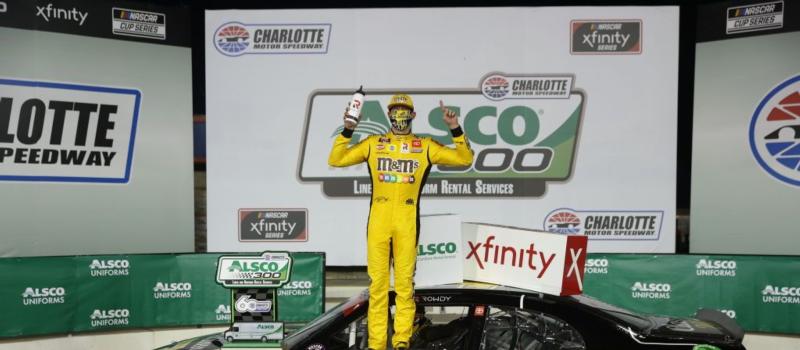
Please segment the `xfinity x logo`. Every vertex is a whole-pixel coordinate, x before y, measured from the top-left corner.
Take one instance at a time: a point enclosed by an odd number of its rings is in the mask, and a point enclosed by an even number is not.
[[[88,16],[88,12],[80,12],[77,8],[67,9],[55,8],[51,2],[46,6],[37,6],[37,17],[42,17],[46,22],[50,22],[51,19],[57,19],[78,22],[81,27]],[[5,3],[0,3],[1,12],[5,12]]]

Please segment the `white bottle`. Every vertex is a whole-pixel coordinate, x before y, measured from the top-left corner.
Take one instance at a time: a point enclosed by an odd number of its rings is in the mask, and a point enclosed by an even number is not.
[[[347,110],[345,119],[357,125],[360,116],[361,110],[364,100],[365,93],[362,91],[363,86],[360,87],[353,95]]]

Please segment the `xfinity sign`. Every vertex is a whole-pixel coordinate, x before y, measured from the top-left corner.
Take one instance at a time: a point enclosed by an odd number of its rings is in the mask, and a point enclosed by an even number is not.
[[[563,235],[545,232],[482,224],[463,224],[463,246],[467,249],[464,261],[464,279],[505,285],[558,295],[580,294],[583,289],[584,268],[586,257],[587,236]]]
[[[41,18],[48,22],[56,20],[76,22],[80,27],[83,25],[88,16],[88,12],[83,12],[74,7],[71,9],[60,8],[54,7],[52,3],[50,3],[45,6],[36,6],[37,10],[36,16]]]
[[[265,252],[259,256],[221,256],[218,261],[217,278],[217,282],[228,288],[262,288],[279,287],[289,281],[292,263],[292,259],[288,252]]]

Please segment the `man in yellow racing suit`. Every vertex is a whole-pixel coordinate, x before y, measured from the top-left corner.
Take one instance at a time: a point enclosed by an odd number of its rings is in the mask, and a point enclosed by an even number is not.
[[[387,344],[387,329],[389,278],[391,260],[393,260],[396,298],[396,310],[392,343],[394,349],[408,348],[415,311],[413,279],[415,267],[419,229],[419,197],[432,164],[456,166],[472,165],[473,153],[460,126],[455,112],[449,109],[440,101],[444,121],[449,126],[455,147],[449,148],[428,137],[419,137],[411,133],[411,122],[415,115],[412,98],[404,93],[392,96],[388,108],[392,131],[382,135],[372,135],[354,146],[349,146],[356,125],[345,118],[345,129],[335,140],[329,158],[329,166],[342,167],[367,162],[372,184],[372,192],[367,231],[367,252],[368,274],[370,278],[368,321],[369,349],[384,350]]]

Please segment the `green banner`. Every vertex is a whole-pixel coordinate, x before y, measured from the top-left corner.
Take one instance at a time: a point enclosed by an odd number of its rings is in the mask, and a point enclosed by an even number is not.
[[[279,321],[290,322],[309,322],[324,312],[324,264],[319,264],[319,256],[294,254],[292,271],[290,281],[277,289],[277,304]]]
[[[206,324],[227,324],[231,322],[230,291],[215,282],[216,263],[220,254],[187,254],[183,255],[131,255],[19,258],[0,258],[0,309],[5,317],[0,317],[0,337],[11,337],[100,330]],[[793,257],[675,255],[590,254],[586,264],[585,293],[613,304],[640,312],[678,316],[692,316],[699,307],[717,309],[731,316],[747,331],[786,333],[800,333],[800,259]],[[324,255],[320,253],[292,253],[294,264],[291,280],[277,291],[279,322],[308,322],[324,311]]]
[[[209,324],[230,324],[230,291],[215,282],[217,260],[221,254],[186,254],[182,255],[127,255],[21,258],[0,258],[0,309],[5,317],[0,317],[0,337],[12,337],[100,330]],[[294,288],[279,298],[280,320],[287,322],[306,322],[320,315],[324,309],[324,253],[291,253],[296,262],[292,278],[287,284]]]
[[[585,294],[589,295],[618,306],[645,313],[678,316],[691,316],[700,308],[716,309],[735,319],[740,326],[748,331],[784,333],[800,333],[800,259],[793,257],[762,256],[677,255],[589,254],[585,270]]]

